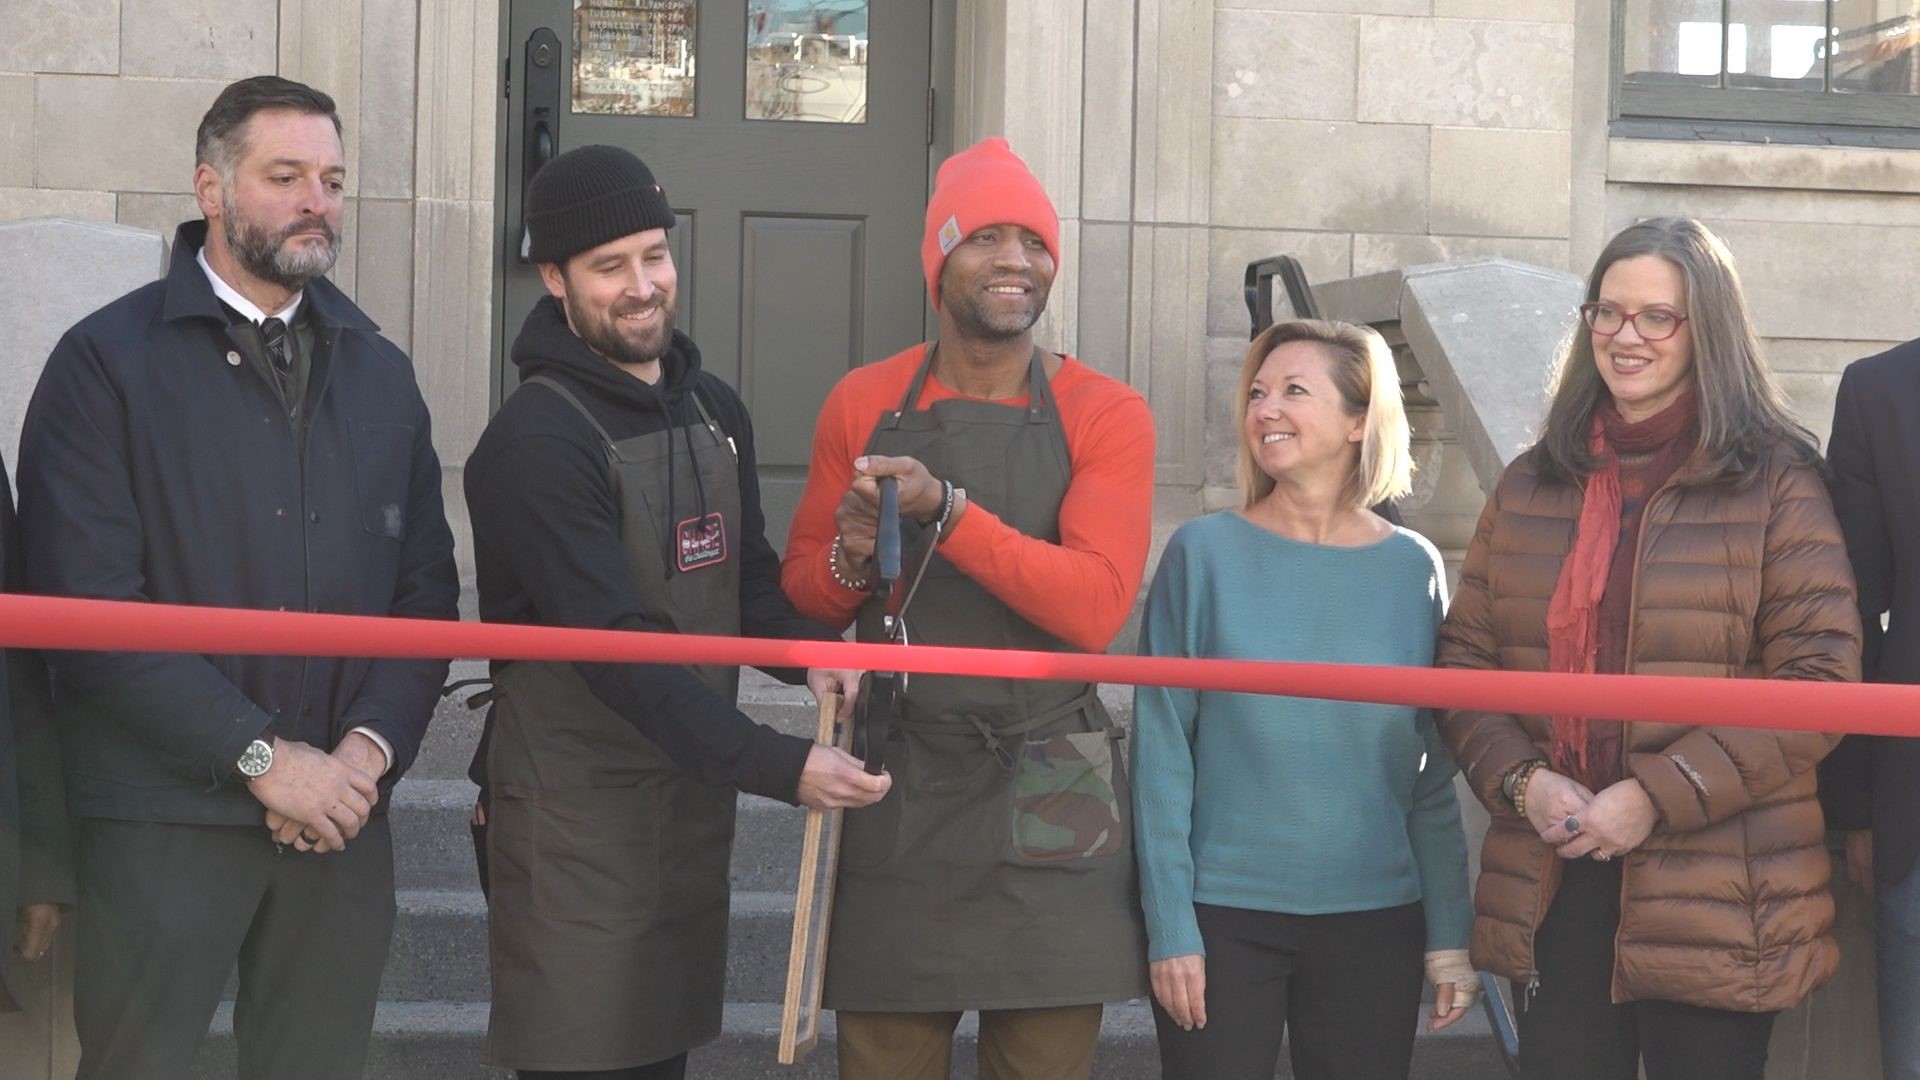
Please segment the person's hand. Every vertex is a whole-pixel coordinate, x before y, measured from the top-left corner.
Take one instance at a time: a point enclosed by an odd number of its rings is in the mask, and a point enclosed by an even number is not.
[[[16,951],[20,959],[29,963],[37,962],[46,954],[60,926],[61,916],[59,905],[52,903],[34,903],[21,906],[18,911],[19,930]]]
[[[340,758],[325,753],[308,744],[282,739],[275,742],[273,764],[265,774],[248,782],[248,788],[267,810],[285,819],[276,835],[291,823],[303,824],[302,835],[295,838],[295,846],[304,849],[300,842],[307,833],[318,840],[312,846],[315,851],[343,850],[346,841],[358,835],[379,795],[374,779]]]
[[[355,730],[349,733],[332,752],[332,756],[377,781],[388,769],[388,760],[385,751],[370,737],[362,731]],[[377,787],[371,801],[378,803]]]
[[[1205,956],[1200,954],[1188,954],[1154,961],[1150,964],[1150,982],[1156,1000],[1182,1030],[1189,1031],[1204,1028],[1206,1023],[1205,988]]]
[[[879,496],[878,481],[880,477],[892,476],[898,479],[899,512],[902,516],[928,525],[938,519],[944,507],[944,485],[917,458],[867,455],[854,460],[855,476],[849,491],[872,503],[877,514]]]
[[[813,668],[808,670],[806,682],[817,703],[828,693],[838,694],[837,718],[843,722],[852,718],[854,705],[859,693],[859,686],[862,673],[855,670]]]
[[[843,570],[857,581],[865,576],[877,542],[878,514],[877,498],[870,502],[856,489],[851,488],[843,494],[835,513],[835,524],[840,538]]]
[[[1435,987],[1433,1013],[1428,1022],[1428,1031],[1437,1031],[1455,1023],[1467,1014],[1480,997],[1481,985],[1478,973],[1473,969],[1467,949],[1429,951],[1425,957],[1425,968],[1428,981]]]
[[[1573,835],[1564,828],[1568,816],[1574,816],[1583,822],[1587,808],[1594,795],[1588,788],[1569,778],[1542,766],[1532,774],[1525,790],[1525,801],[1528,820],[1544,842],[1556,846],[1565,843]]]
[[[1568,859],[1592,856],[1603,861],[1625,854],[1644,842],[1658,822],[1658,813],[1645,790],[1637,780],[1630,778],[1613,784],[1595,796],[1579,816],[1581,831],[1557,849],[1557,854]]]
[[[811,749],[797,791],[798,802],[811,809],[824,810],[863,807],[879,801],[891,787],[892,779],[889,774],[872,775],[867,773],[862,762],[839,748],[815,744]]]
[[[1873,868],[1873,838],[1871,829],[1849,831],[1845,834],[1844,847],[1845,859],[1848,878],[1869,896],[1873,895],[1875,882]]]

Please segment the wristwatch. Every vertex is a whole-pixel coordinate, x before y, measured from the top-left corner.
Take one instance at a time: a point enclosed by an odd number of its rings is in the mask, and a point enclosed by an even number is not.
[[[236,771],[243,780],[250,781],[263,775],[272,767],[274,756],[273,733],[268,732],[261,738],[253,740],[243,751],[236,764]]]

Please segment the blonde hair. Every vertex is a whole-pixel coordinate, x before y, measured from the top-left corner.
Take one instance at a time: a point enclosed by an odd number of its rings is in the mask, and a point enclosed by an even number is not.
[[[1349,416],[1365,415],[1359,463],[1346,491],[1352,505],[1365,508],[1409,494],[1413,467],[1410,449],[1410,430],[1402,400],[1396,366],[1385,340],[1371,328],[1333,321],[1302,319],[1273,324],[1253,339],[1246,352],[1239,381],[1239,406],[1243,420],[1253,380],[1269,355],[1283,344],[1302,342],[1316,344],[1329,362],[1331,377]],[[1244,508],[1251,508],[1273,490],[1276,481],[1260,469],[1244,436],[1238,440],[1237,477]]]

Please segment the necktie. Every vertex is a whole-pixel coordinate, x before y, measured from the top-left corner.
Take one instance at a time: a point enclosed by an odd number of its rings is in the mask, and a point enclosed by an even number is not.
[[[287,391],[290,378],[290,358],[288,353],[287,330],[286,324],[280,318],[270,317],[261,322],[259,326],[274,373],[283,393]]]

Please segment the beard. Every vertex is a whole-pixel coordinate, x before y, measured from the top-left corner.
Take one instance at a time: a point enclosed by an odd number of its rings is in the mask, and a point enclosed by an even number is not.
[[[659,360],[665,353],[672,340],[677,312],[677,297],[664,292],[659,293],[650,301],[618,304],[599,312],[591,311],[579,300],[569,282],[566,288],[565,308],[571,329],[596,353],[619,365],[643,365]],[[639,313],[657,308],[662,315],[652,326],[640,329],[623,326],[619,320],[623,316]]]
[[[984,283],[973,287],[964,286],[943,275],[940,286],[941,308],[950,313],[958,326],[974,337],[986,340],[1001,341],[1014,339],[1030,330],[1046,309],[1047,293],[1035,282],[1024,306],[1012,310],[988,308],[984,302],[988,294]]]
[[[302,290],[310,281],[327,273],[335,264],[338,254],[338,234],[328,221],[318,218],[297,220],[276,231],[245,216],[230,194],[223,196],[221,225],[228,248],[243,268],[254,277],[294,292]],[[295,234],[319,232],[326,242],[322,248],[303,244],[289,246],[288,242]]]

